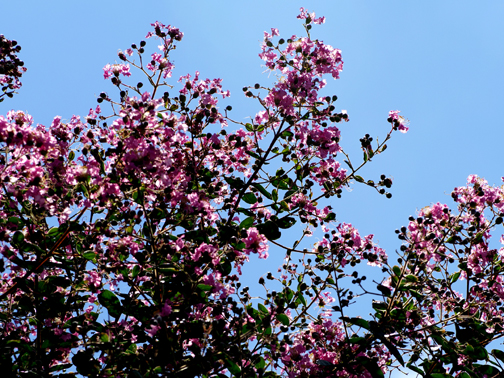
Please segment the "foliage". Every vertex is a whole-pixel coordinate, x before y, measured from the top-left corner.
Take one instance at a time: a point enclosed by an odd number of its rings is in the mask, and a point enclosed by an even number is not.
[[[24,66],[24,62],[17,57],[17,53],[21,52],[21,47],[13,40],[9,40],[2,35],[0,35],[0,83],[2,91],[0,95],[0,102],[4,101],[4,96],[12,98],[16,89],[20,89],[21,85],[20,79],[22,75],[27,70]]]
[[[490,228],[502,223],[503,189],[488,186],[485,181],[472,175],[467,186],[454,190],[457,212],[440,203],[424,209],[397,233],[403,244],[398,265],[390,266],[385,252],[368,236],[362,236],[352,225],[337,221],[331,207],[322,205],[327,198],[341,198],[343,188],[363,184],[390,198],[391,179],[382,174],[378,180],[366,180],[357,173],[385,150],[394,131],[407,132],[407,122],[396,110],[389,113],[390,130],[379,144],[367,134],[360,140],[364,159],[352,161],[341,145],[340,124],[350,121],[346,111],[336,111],[337,96],[320,96],[327,74],[338,80],[343,64],[340,51],[309,36],[313,25],[325,22],[301,8],[306,37],[281,39],[276,28],[265,34],[259,57],[279,78],[270,88],[259,84],[242,88],[246,96],[257,101],[261,108],[248,124],[230,119],[231,106],[219,107],[219,96],[230,97],[219,80],[199,79],[199,74],[182,76],[175,97],[168,93],[173,66],[169,56],[184,36],[179,29],[156,22],[147,37],[159,40],[160,50],[147,56],[145,40],[118,54],[121,64],[106,65],[103,72],[120,94],[117,98],[104,92],[85,120],[75,116],[67,123],[56,117],[50,127],[34,126],[30,115],[15,110],[0,118],[1,173],[0,216],[1,279],[0,284],[0,367],[14,376],[187,377],[315,376],[380,377],[397,366],[407,366],[426,377],[498,376],[504,356],[500,350],[486,351],[487,343],[501,336],[503,251],[489,248]],[[269,272],[259,279],[266,293],[257,300],[239,283],[252,253],[266,259],[271,243],[286,254],[277,278]],[[373,319],[344,316],[357,295],[353,289],[375,297]],[[377,286],[377,293],[367,289],[355,266],[363,261],[380,268],[390,276]],[[282,232],[300,225],[304,231],[292,246],[283,246]],[[303,238],[320,228],[325,236],[310,249],[299,249]],[[22,69],[13,69],[2,59],[2,81],[11,74],[17,90]],[[133,67],[143,74],[151,90],[128,82]],[[111,106],[109,115],[102,114],[103,103]],[[226,131],[229,122],[239,126],[236,131]],[[12,51],[7,50],[11,61],[20,62]],[[14,42],[2,39],[3,46],[15,46]],[[345,168],[335,158],[343,156]],[[464,293],[455,291],[463,282]]]

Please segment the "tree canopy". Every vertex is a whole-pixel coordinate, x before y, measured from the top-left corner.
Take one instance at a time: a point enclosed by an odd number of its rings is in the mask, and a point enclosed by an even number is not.
[[[10,376],[189,377],[380,377],[404,366],[425,377],[500,377],[504,353],[487,345],[502,336],[503,250],[490,247],[491,230],[503,223],[504,190],[474,175],[452,193],[454,207],[438,203],[424,208],[396,232],[399,240],[397,263],[392,263],[371,235],[361,235],[353,225],[338,220],[328,199],[345,197],[344,189],[363,184],[377,196],[391,197],[392,178],[382,174],[374,178],[362,178],[362,168],[384,153],[391,138],[408,131],[409,121],[393,109],[383,121],[389,132],[376,138],[366,133],[359,141],[363,153],[354,157],[345,152],[340,125],[350,120],[346,111],[337,109],[337,95],[321,96],[327,78],[338,79],[343,67],[341,51],[312,37],[312,28],[326,21],[301,7],[299,16],[306,34],[283,39],[276,28],[265,33],[259,56],[277,79],[271,87],[258,84],[243,87],[244,96],[257,103],[258,111],[246,122],[234,120],[221,79],[202,79],[197,71],[172,81],[173,63],[171,56],[185,34],[176,27],[155,22],[145,39],[118,53],[119,64],[107,64],[102,71],[115,92],[102,92],[86,117],[75,116],[68,121],[55,117],[50,127],[37,124],[27,112],[11,111],[0,117],[0,324],[0,367]],[[0,36],[0,102],[11,97],[20,89],[24,67],[16,41]],[[272,244],[286,256],[278,273],[265,272],[258,282],[262,292],[242,286],[240,280],[247,272],[250,255],[266,259]],[[369,318],[348,316],[358,296],[369,298],[374,313]],[[373,283],[358,270],[362,262],[380,269],[386,279]],[[309,248],[301,247],[316,229],[324,235]],[[300,230],[295,241],[281,236],[294,228]],[[135,71],[144,76],[137,83]],[[157,51],[147,40],[159,44]]]

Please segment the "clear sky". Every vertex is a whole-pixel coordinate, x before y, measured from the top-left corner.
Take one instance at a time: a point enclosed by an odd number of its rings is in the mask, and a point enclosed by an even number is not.
[[[21,57],[27,69],[19,95],[0,103],[0,115],[12,109],[28,111],[38,122],[48,126],[57,114],[68,120],[74,114],[85,116],[101,91],[113,91],[112,85],[103,79],[102,66],[118,61],[116,53],[143,39],[155,20],[178,27],[186,34],[172,57],[176,65],[173,80],[186,73],[202,72],[200,78],[222,78],[224,88],[231,90],[231,97],[221,106],[232,105],[234,118],[243,120],[261,110],[254,101],[245,99],[241,90],[242,86],[270,82],[258,54],[264,30],[278,28],[282,37],[303,33],[301,22],[296,19],[300,5],[326,18],[326,24],[313,28],[311,36],[342,50],[345,65],[339,81],[328,80],[328,94],[338,94],[337,106],[348,111],[350,122],[342,125],[342,146],[358,160],[361,156],[359,140],[366,133],[383,138],[390,126],[386,121],[388,111],[398,109],[411,121],[409,134],[395,134],[387,151],[374,159],[364,172],[364,178],[377,180],[382,173],[395,178],[390,201],[365,187],[356,186],[354,191],[332,202],[338,220],[352,223],[364,234],[372,233],[392,257],[401,244],[394,233],[418,209],[436,202],[451,203],[450,193],[454,187],[464,185],[468,175],[477,174],[486,178],[490,184],[501,184],[503,130],[501,109],[504,102],[504,1],[426,0],[419,2],[399,0],[390,1],[362,0],[299,1],[295,0],[213,1],[160,1],[141,4],[136,1],[31,1],[15,2],[3,0],[0,4],[1,13],[0,32],[10,39],[16,39],[22,47]],[[270,262],[255,262],[258,271],[274,270],[282,261],[276,260],[272,249]]]

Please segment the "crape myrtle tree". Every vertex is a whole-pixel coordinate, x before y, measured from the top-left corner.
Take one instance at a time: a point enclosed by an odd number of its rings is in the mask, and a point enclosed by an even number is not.
[[[407,121],[394,110],[388,116],[389,130],[380,144],[367,134],[360,141],[364,155],[351,158],[340,144],[339,124],[349,120],[347,112],[335,110],[336,96],[321,96],[325,75],[337,79],[343,66],[340,51],[310,36],[312,26],[325,21],[300,8],[306,37],[280,38],[277,28],[265,33],[260,56],[279,79],[270,87],[257,84],[243,88],[245,96],[258,103],[259,110],[247,124],[230,119],[231,106],[218,106],[229,94],[218,79],[210,80],[188,75],[169,85],[173,66],[169,56],[184,36],[178,29],[156,22],[146,38],[156,39],[160,49],[148,54],[145,40],[118,54],[121,63],[105,66],[104,74],[116,91],[99,95],[98,105],[83,119],[75,116],[66,123],[57,116],[49,128],[37,124],[23,111],[11,111],[0,117],[0,272],[0,365],[3,376],[178,377],[275,377],[380,377],[397,367],[406,366],[425,377],[499,376],[504,352],[485,348],[490,342],[502,336],[503,252],[489,247],[490,230],[503,221],[504,189],[490,186],[481,178],[470,176],[467,186],[453,190],[454,209],[440,203],[423,209],[397,232],[402,244],[397,265],[389,264],[385,252],[368,236],[362,236],[352,225],[337,221],[331,207],[322,205],[329,198],[341,198],[345,187],[361,184],[389,198],[392,181],[385,175],[365,180],[358,172],[386,149],[386,143],[396,131],[407,132]],[[266,273],[259,280],[265,291],[255,298],[239,283],[252,253],[266,259],[271,243],[286,255],[284,263],[276,274]],[[24,70],[15,42],[2,38],[0,57],[3,93],[11,97]],[[345,316],[358,294],[373,298],[370,319]],[[357,265],[364,262],[382,269],[387,278],[377,286],[358,273]],[[320,228],[324,236],[309,248],[303,250],[302,239]],[[281,233],[292,227],[302,227],[301,237],[292,244]],[[130,83],[131,69],[143,72],[144,82]],[[225,131],[229,122],[237,126],[237,131]]]

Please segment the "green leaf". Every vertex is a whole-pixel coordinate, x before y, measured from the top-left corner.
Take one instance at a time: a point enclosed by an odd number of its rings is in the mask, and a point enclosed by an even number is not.
[[[365,357],[358,357],[357,360],[360,364],[366,368],[369,372],[373,378],[384,378],[384,374],[382,370],[380,368],[375,360]]]
[[[18,231],[16,231],[13,236],[12,238],[12,242],[13,242],[15,246],[20,247],[24,240],[24,235],[22,232]]]
[[[140,267],[137,265],[135,265],[132,271],[132,278],[136,278],[138,275],[140,271]]]
[[[248,155],[253,157],[258,160],[261,160],[261,158],[258,154],[251,151],[246,151],[246,152]]]
[[[239,190],[243,188],[245,185],[244,181],[242,179],[233,177],[224,177],[225,180],[231,187]]]
[[[293,226],[296,222],[296,219],[292,217],[286,216],[282,218],[281,218],[274,222],[279,226],[277,227],[284,229],[288,229]]]
[[[271,240],[275,240],[280,238],[281,236],[278,225],[271,221],[267,221],[267,222],[260,224],[256,226],[260,233],[264,235],[267,239]]]
[[[418,282],[418,277],[414,275],[407,275],[403,278],[408,282]]]
[[[357,175],[355,176],[354,177],[357,182],[362,182],[360,183],[364,182],[364,179],[360,176]]]
[[[111,316],[117,318],[121,315],[122,311],[120,302],[116,295],[112,292],[108,290],[103,290],[98,296],[99,303],[105,307],[108,311]]]
[[[86,198],[89,198],[89,192],[87,188],[87,186],[82,183],[81,183],[77,186],[76,191],[76,192],[80,192],[83,193]]]
[[[363,337],[354,336],[348,339],[348,343],[360,345],[365,345],[367,344],[369,340],[367,338]]]
[[[483,240],[483,236],[484,236],[483,232],[478,232],[480,233],[477,233],[473,240],[473,243],[479,243]]]
[[[280,205],[283,210],[288,211],[290,210],[287,204],[287,202],[282,200],[281,202],[280,200]]]
[[[259,303],[258,305],[258,309],[263,313],[265,314],[269,314],[269,312],[265,306]]]
[[[226,358],[225,360],[226,364],[226,368],[230,371],[229,372],[236,376],[240,376],[241,372],[241,371],[240,367],[229,358]]]
[[[287,315],[283,314],[277,314],[276,317],[277,320],[281,322],[284,326],[288,326],[290,324],[290,320]]]
[[[63,371],[72,367],[74,365],[70,363],[65,363],[67,364],[60,364],[52,366],[49,370],[51,372],[59,371]],[[61,374],[56,377],[61,378],[68,378],[75,377],[77,373],[73,372],[70,373],[66,372],[68,373]]]
[[[276,202],[277,202],[278,198],[278,193],[277,189],[273,189],[272,194],[271,196],[273,201]]]
[[[504,352],[501,350],[493,349],[491,352],[492,355],[496,358],[504,362]]]
[[[395,275],[399,277],[401,274],[401,268],[399,266],[395,265],[392,269]]]
[[[34,252],[40,255],[46,254],[45,253],[45,251],[38,246],[34,244],[26,242],[24,242],[22,246],[22,251],[25,252]]]
[[[105,175],[105,167],[103,159],[100,154],[100,151],[97,149],[95,148],[90,150],[91,154],[99,164],[100,166],[100,173],[103,175]]]
[[[354,171],[353,167],[349,161],[345,160],[344,161],[349,167],[352,171]]]
[[[204,291],[208,291],[212,290],[213,286],[212,285],[200,284],[197,286],[200,290]]]
[[[226,276],[231,272],[232,268],[231,262],[227,261],[225,263],[221,263],[219,266],[220,271]]]
[[[55,238],[59,236],[60,232],[59,228],[57,227],[53,227],[47,232],[46,237]]]
[[[474,352],[469,356],[473,358],[474,358],[478,360],[486,360],[488,357],[488,353],[486,349],[478,345],[474,347]]]
[[[285,139],[286,138],[294,136],[294,134],[290,131],[287,130],[281,133],[281,137]]]
[[[461,273],[459,270],[458,272],[456,272],[450,276],[450,282],[453,283],[457,281]]]
[[[258,202],[257,198],[254,193],[250,192],[244,195],[242,199],[247,203],[250,204],[254,204]]]
[[[157,219],[157,220],[166,218],[167,214],[165,211],[159,208],[155,208],[150,214],[150,217],[153,219]]]
[[[294,292],[289,288],[285,288],[285,297],[288,302],[290,302],[294,296]]]
[[[248,305],[246,309],[247,309],[247,314],[253,318],[253,319],[258,320],[259,320],[260,316],[260,312],[253,308],[252,305]],[[245,330],[244,334],[246,332]]]
[[[135,203],[142,205],[143,203],[144,198],[144,194],[145,188],[138,188],[138,189],[134,191],[132,197]]]
[[[372,305],[373,308],[378,311],[383,311],[387,309],[387,303],[383,302],[384,301],[379,301],[373,300]]]
[[[68,156],[68,161],[73,161],[75,157],[75,153],[74,151],[70,151],[69,155]]]
[[[307,302],[303,295],[302,296],[299,292],[298,294],[298,298],[303,306],[307,306]]]
[[[177,269],[174,267],[163,267],[165,268],[160,268],[159,271],[165,275],[172,275],[176,273],[177,273]]]
[[[24,226],[24,222],[19,218],[15,217],[10,217],[7,219],[7,223],[13,223],[15,224],[20,228]]]
[[[258,361],[255,365],[255,367],[258,369],[264,369],[264,368],[266,365],[266,363],[263,357],[260,357],[259,363]]]
[[[398,350],[389,340],[384,337],[380,337],[380,339],[387,348],[401,364],[403,367],[405,363],[402,356]]]
[[[96,258],[96,253],[93,251],[86,251],[85,253],[84,251],[83,257],[88,260],[92,261],[93,260]]]
[[[377,288],[384,296],[389,297],[391,296],[392,292],[390,288],[381,284],[380,284],[376,286],[378,287]]]
[[[239,207],[236,211],[240,213],[244,214],[248,216],[254,216],[254,213],[251,211],[247,209]]]
[[[334,212],[330,212],[324,219],[325,222],[328,222],[336,219],[336,214]]]
[[[255,183],[251,185],[258,190],[259,190],[259,192],[267,198],[271,200],[272,198],[272,196],[262,185]]]
[[[327,181],[326,180],[323,184],[324,189],[328,192],[331,192],[332,188],[331,182]]]
[[[287,177],[284,179],[280,179],[279,175],[277,173],[277,177],[275,177],[272,181],[272,183],[276,188],[284,190],[289,190],[290,188],[290,180],[292,180],[288,177]]]
[[[490,365],[474,364],[475,369],[479,374],[479,376],[498,377],[502,375],[498,374],[501,372],[495,367]]]
[[[424,372],[420,369],[417,367],[412,365],[412,363],[408,363],[406,366],[411,370],[421,375],[422,376],[424,376]]]
[[[369,322],[361,318],[347,318],[346,320],[350,323],[361,327],[367,330],[371,329],[370,328],[370,326]]]
[[[248,217],[241,222],[239,226],[241,230],[242,229],[247,229],[251,227],[254,223],[255,218],[251,216],[252,217]]]

